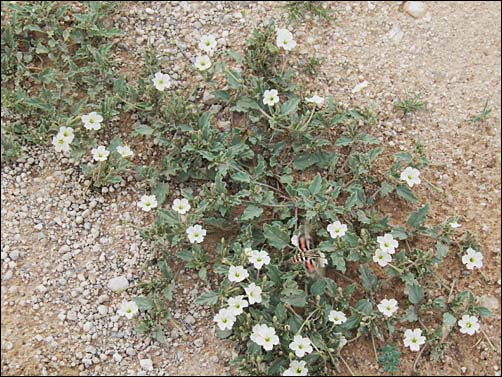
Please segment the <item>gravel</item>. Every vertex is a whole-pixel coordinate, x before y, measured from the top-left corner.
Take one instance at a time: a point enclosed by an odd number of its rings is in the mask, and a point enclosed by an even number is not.
[[[117,315],[119,304],[142,293],[135,284],[148,278],[156,271],[150,263],[156,253],[131,225],[142,227],[150,223],[151,217],[137,209],[135,204],[146,188],[145,183],[126,176],[127,184],[107,187],[103,190],[87,191],[88,181],[78,171],[77,164],[55,153],[50,147],[33,147],[25,150],[29,158],[10,165],[2,164],[2,251],[2,325],[6,324],[2,336],[2,374],[58,374],[64,372],[81,375],[192,374],[232,375],[234,370],[224,367],[232,355],[231,344],[215,338],[211,311],[202,310],[193,301],[205,288],[191,271],[182,271],[170,309],[182,330],[165,324],[166,346],[135,334],[135,323]],[[357,106],[371,108],[379,119],[372,132],[397,151],[411,147],[417,139],[426,145],[432,161],[439,166],[425,177],[446,191],[444,198],[424,189],[424,194],[447,203],[434,214],[439,222],[452,215],[464,214],[466,228],[482,231],[484,250],[500,250],[500,114],[500,35],[488,31],[485,25],[500,26],[500,5],[467,3],[461,6],[449,3],[395,2],[334,2],[329,4],[336,9],[334,23],[326,24],[313,19],[290,26],[299,45],[293,54],[300,59],[313,55],[326,57],[318,75],[305,84],[310,94],[331,95],[342,108]],[[247,37],[259,22],[286,25],[284,11],[273,2],[173,2],[137,2],[123,6],[112,22],[126,35],[116,41],[124,69],[140,72],[146,43],[153,42],[161,56],[161,69],[171,76],[176,89],[203,83],[202,76],[193,73],[192,62],[197,54],[196,47],[201,35],[211,33],[217,36],[219,51],[242,50]],[[411,93],[424,93],[429,104],[426,112],[405,118],[396,113],[393,103]],[[479,125],[465,121],[481,110],[487,98],[494,110],[490,122]],[[485,253],[486,266],[493,266],[494,282],[500,279],[500,253]],[[494,283],[492,288],[473,287],[486,292],[490,307],[499,306],[500,286]],[[493,373],[493,357],[487,353],[476,373]],[[217,104],[208,87],[197,95],[209,106]],[[481,360],[478,353],[461,348],[461,357]],[[351,360],[364,366],[364,352],[358,352]],[[14,121],[2,108],[2,123]],[[478,280],[470,274],[460,278],[470,283]],[[500,334],[499,323],[489,334]],[[228,124],[228,119],[217,119],[218,124]]]

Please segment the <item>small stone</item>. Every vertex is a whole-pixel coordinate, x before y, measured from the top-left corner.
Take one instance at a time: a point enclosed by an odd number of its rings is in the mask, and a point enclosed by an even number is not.
[[[135,348],[129,347],[126,350],[126,354],[130,356],[134,356],[136,355],[136,351],[133,349]]]
[[[19,251],[15,250],[14,250],[9,253],[10,260],[11,258],[14,262],[15,261],[18,259],[19,255]]]
[[[190,314],[189,314],[185,317],[184,322],[186,323],[190,325],[196,324],[195,323],[196,321],[194,317]]]
[[[96,352],[96,348],[94,346],[90,345],[86,347],[85,350],[86,353],[95,354]]]
[[[113,291],[115,292],[119,292],[124,290],[128,288],[129,287],[129,283],[126,277],[122,276],[121,276],[110,279],[108,283],[108,288]]]
[[[99,305],[97,309],[99,313],[103,316],[107,314],[107,310],[108,311],[106,306],[104,305]]]
[[[352,93],[356,93],[364,89],[368,86],[368,82],[366,81],[363,82],[358,84],[352,89]]]
[[[120,363],[122,361],[122,357],[119,353],[115,353],[113,356],[114,361],[118,363]]]
[[[410,15],[415,18],[420,18],[424,16],[427,12],[427,8],[425,3],[420,1],[407,1],[404,6],[404,10]]]
[[[67,315],[67,319],[70,321],[73,321],[77,320],[77,316],[76,312],[72,310],[73,311],[69,311]]]
[[[6,281],[12,278],[13,274],[13,271],[12,270],[8,270],[7,272],[3,274],[2,279],[2,280]]]
[[[156,14],[155,13],[155,11],[154,10],[150,8],[146,8],[145,10],[145,14],[146,13],[150,15]]]
[[[44,285],[40,284],[41,285],[38,285],[36,289],[41,293],[45,293],[47,290],[47,289]]]
[[[392,28],[387,34],[388,39],[394,44],[396,45],[399,44],[402,39],[404,35],[404,33],[400,28],[400,26],[396,24]]]
[[[194,341],[195,346],[200,348],[201,347],[202,347],[204,342],[203,338],[199,338]]]
[[[151,359],[142,359],[141,358],[140,363],[141,368],[147,371],[152,371],[153,369],[153,363]]]

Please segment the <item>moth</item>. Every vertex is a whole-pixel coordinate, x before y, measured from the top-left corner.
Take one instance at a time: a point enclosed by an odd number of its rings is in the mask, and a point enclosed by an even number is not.
[[[313,248],[313,241],[310,236],[308,231],[305,231],[304,234],[300,235],[298,240],[299,245],[299,249],[295,255],[291,259],[290,257],[289,263],[294,264],[303,264],[307,273],[310,274],[319,274],[320,276],[324,276],[325,272],[324,264],[325,260],[324,254],[317,252]]]

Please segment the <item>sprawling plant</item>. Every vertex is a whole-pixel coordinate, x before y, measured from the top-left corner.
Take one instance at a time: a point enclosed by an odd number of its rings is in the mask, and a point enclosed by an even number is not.
[[[146,137],[154,137],[162,148],[161,169],[151,176],[153,188],[171,181],[187,181],[198,185],[192,190],[183,190],[170,208],[157,203],[157,219],[142,233],[151,241],[172,251],[163,255],[172,264],[177,257],[197,271],[202,279],[212,281],[216,288],[198,297],[198,304],[214,306],[218,337],[235,339],[240,355],[233,363],[247,373],[277,375],[326,374],[339,367],[340,351],[347,343],[366,336],[374,345],[375,357],[386,371],[395,372],[399,363],[396,339],[414,352],[426,347],[438,358],[445,347],[445,339],[462,314],[474,320],[469,326],[479,328],[477,315],[488,315],[489,311],[476,305],[473,294],[468,290],[453,296],[449,284],[435,273],[453,246],[469,269],[481,266],[479,247],[469,235],[460,241],[456,234],[457,216],[433,227],[425,224],[430,205],[420,204],[413,188],[422,183],[420,173],[430,165],[420,143],[413,151],[396,153],[391,163],[376,137],[368,134],[375,118],[367,109],[342,109],[331,100],[303,92],[290,68],[295,42],[291,32],[272,26],[252,32],[245,55],[234,52],[218,53],[210,36],[200,42],[209,55],[198,56],[195,66],[203,75],[212,105],[208,108],[195,104],[176,111],[176,104],[183,101],[179,92],[169,91],[155,80],[164,77],[161,71],[153,77],[155,106],[151,113],[144,113],[144,124],[135,131]],[[380,205],[384,200],[410,213],[402,224],[392,222]],[[149,295],[139,298],[139,309],[151,308],[152,303]],[[138,98],[144,108],[150,100]],[[377,342],[385,345],[377,355]],[[438,288],[444,295],[433,295]]]
[[[457,232],[460,216],[433,225],[426,222],[430,205],[420,201],[415,188],[425,185],[437,190],[420,175],[430,165],[420,143],[411,151],[389,155],[370,132],[376,116],[366,108],[346,109],[315,92],[307,93],[293,67],[296,42],[291,32],[271,25],[253,31],[244,54],[219,52],[215,36],[203,36],[193,69],[202,82],[190,91],[175,88],[153,51],[147,52],[145,68],[135,83],[110,71],[109,45],[101,42],[118,32],[103,25],[102,13],[110,8],[109,2],[87,2],[79,6],[53,2],[26,4],[8,4],[10,21],[2,26],[2,102],[7,100],[7,108],[29,121],[36,111],[39,124],[37,135],[47,134],[55,149],[79,162],[85,154],[93,160],[80,166],[95,187],[121,182],[122,172],[133,169],[147,184],[137,204],[140,209],[155,213],[155,221],[140,232],[160,250],[156,258],[160,273],[141,284],[143,295],[121,305],[118,313],[132,319],[141,310],[138,332],[148,333],[163,343],[165,326],[177,326],[168,309],[175,293],[175,275],[170,268],[180,260],[213,287],[197,299],[198,304],[213,306],[218,337],[234,339],[240,355],[232,362],[246,373],[264,375],[328,374],[342,362],[349,368],[339,351],[358,338],[370,338],[376,358],[384,371],[394,373],[399,369],[399,343],[420,355],[427,349],[436,359],[444,352],[448,334],[457,327],[469,336],[480,331],[479,316],[489,315],[470,290],[455,293],[454,286],[437,275],[438,266],[446,260],[457,263],[448,252],[454,250],[468,269],[481,268],[483,256],[476,241],[468,232],[461,238]],[[134,151],[116,136],[109,142],[103,141],[103,131],[114,118],[133,114],[137,122],[132,136],[154,142],[142,144],[143,153],[156,156],[147,166],[134,163]],[[16,153],[16,123],[2,130],[2,149]],[[391,219],[385,209],[399,207],[402,217]],[[175,197],[169,192],[183,182],[185,188]],[[307,71],[314,72],[319,59],[313,58]],[[35,80],[36,90],[28,92],[29,80]],[[31,133],[20,127],[25,138]]]

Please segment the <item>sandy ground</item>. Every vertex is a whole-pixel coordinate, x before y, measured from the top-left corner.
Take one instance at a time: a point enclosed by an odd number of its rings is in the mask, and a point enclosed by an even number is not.
[[[465,275],[458,258],[449,258],[445,269],[441,271],[444,277],[458,279],[456,289],[470,288],[478,295],[486,295],[497,300],[494,316],[482,320],[482,327],[499,352],[493,350],[483,335],[467,337],[457,333],[451,336],[445,357],[436,364],[424,356],[418,367],[420,375],[492,375],[500,370],[500,283],[500,182],[501,36],[501,6],[499,2],[428,2],[429,16],[417,20],[403,12],[399,2],[346,2],[329,2],[328,6],[334,10],[335,21],[330,24],[313,19],[294,25],[292,29],[299,45],[297,54],[315,54],[326,57],[320,75],[308,85],[319,94],[333,95],[336,101],[349,105],[366,105],[372,107],[378,118],[374,133],[396,150],[413,145],[418,139],[424,145],[434,166],[425,174],[425,178],[442,189],[440,193],[422,187],[418,190],[420,199],[430,201],[432,209],[431,223],[443,221],[449,216],[460,215],[466,218],[461,229],[471,231],[480,241],[485,259],[484,270],[487,280],[482,279],[478,273]],[[7,215],[18,210],[19,200],[9,190],[14,189],[2,174],[2,249],[7,238],[26,251],[17,263],[26,266],[33,273],[23,280],[21,273],[8,280],[2,279],[2,375],[42,373],[41,362],[46,374],[79,374],[77,367],[64,366],[59,372],[49,362],[52,355],[80,346],[82,353],[85,345],[79,337],[58,337],[51,351],[51,341],[35,343],[32,339],[36,333],[46,338],[61,330],[57,317],[59,310],[55,302],[46,305],[44,311],[55,315],[43,315],[43,327],[36,311],[18,306],[18,297],[31,295],[40,282],[43,269],[37,272],[34,254],[43,252],[43,247],[34,236],[32,223],[28,227],[20,218],[15,230],[4,228],[5,222],[13,223]],[[213,22],[203,23],[201,32],[221,35],[223,30],[230,30],[226,45],[237,50],[256,23],[266,19],[284,22],[284,10],[276,3],[226,2],[221,12],[227,14],[241,13],[243,21],[229,25]],[[356,374],[378,374],[372,355],[371,342],[363,341],[345,349],[342,354]],[[222,357],[201,367],[198,357],[186,357],[172,372],[186,374],[227,374]],[[404,118],[393,108],[396,100],[417,92],[429,103],[425,112]],[[138,369],[137,358],[125,356],[125,368],[109,365],[97,370],[94,364],[85,373],[123,373]],[[211,325],[207,320],[200,327],[201,331],[206,331],[204,347],[196,352],[202,355],[224,349],[208,329]],[[26,176],[19,178],[26,182],[28,194],[49,189],[47,180],[34,181],[29,178],[38,175],[37,168],[30,167]],[[139,14],[148,6],[154,10],[172,8],[158,1],[127,5]],[[170,358],[179,349],[158,346],[152,353],[152,358],[159,360]],[[487,121],[480,123],[468,122],[483,109],[486,100],[493,110]],[[402,374],[411,373],[415,355],[403,351]],[[187,5],[193,11],[205,15],[214,6],[204,1]],[[58,263],[59,253],[47,253],[43,261],[49,265]],[[367,88],[357,93],[352,93],[353,86],[364,81],[368,82]],[[392,40],[390,31],[399,27],[403,34],[400,40]],[[43,212],[32,195],[29,210]],[[107,221],[113,222],[120,211],[109,211]],[[194,36],[180,33],[179,38],[189,43]],[[49,169],[57,169],[57,161],[48,163]],[[2,274],[8,270],[7,264],[2,262]],[[75,333],[77,328],[70,327],[68,331]],[[8,341],[14,344],[11,350],[7,345]]]

